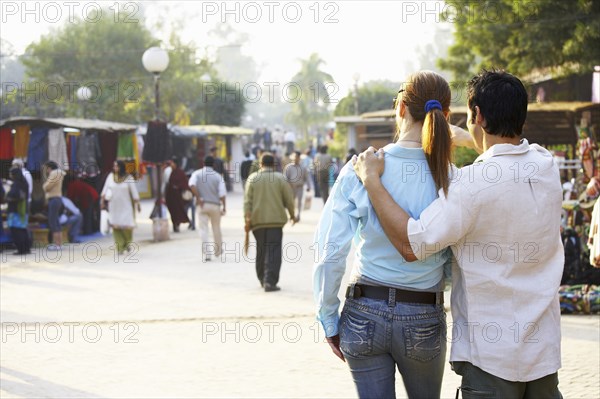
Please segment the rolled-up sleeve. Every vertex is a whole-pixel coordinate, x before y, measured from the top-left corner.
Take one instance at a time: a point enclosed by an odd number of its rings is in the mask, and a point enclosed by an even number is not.
[[[473,203],[473,197],[465,189],[462,182],[451,184],[447,197],[440,190],[440,196],[427,207],[420,215],[419,220],[409,219],[407,227],[408,236],[413,253],[420,260],[424,259],[449,246],[456,244],[470,230],[474,219],[472,215]]]

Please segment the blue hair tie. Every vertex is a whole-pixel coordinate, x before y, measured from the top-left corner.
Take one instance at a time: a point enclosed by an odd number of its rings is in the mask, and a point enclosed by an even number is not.
[[[442,110],[442,106],[440,102],[436,100],[430,100],[425,103],[425,113],[428,113],[434,109],[437,109]]]

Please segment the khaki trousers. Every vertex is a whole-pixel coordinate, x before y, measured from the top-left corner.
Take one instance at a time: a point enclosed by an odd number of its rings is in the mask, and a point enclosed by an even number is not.
[[[202,253],[203,257],[210,255],[220,256],[222,245],[222,236],[220,223],[221,219],[221,212],[220,205],[210,203],[206,203],[201,207],[197,206],[199,223],[199,231],[202,244]],[[209,241],[209,227],[208,225],[210,219],[212,228],[214,241]]]

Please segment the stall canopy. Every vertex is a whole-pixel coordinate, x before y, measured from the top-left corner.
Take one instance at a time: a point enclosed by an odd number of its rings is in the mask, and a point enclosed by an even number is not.
[[[13,117],[0,121],[0,127],[8,127],[21,124],[27,124],[31,126],[42,125],[46,126],[67,127],[77,129],[88,129],[112,132],[122,132],[135,131],[138,126],[134,125],[109,121],[87,119],[71,118],[49,118],[27,117]]]
[[[251,129],[239,127],[224,126],[218,125],[193,125],[189,126],[172,126],[170,129],[177,135],[176,129],[183,133],[188,132],[188,134],[194,135],[198,134],[203,135],[228,135],[232,136],[237,135],[250,135],[255,132]]]

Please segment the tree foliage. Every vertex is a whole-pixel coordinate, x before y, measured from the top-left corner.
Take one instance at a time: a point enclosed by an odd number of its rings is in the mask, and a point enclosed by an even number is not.
[[[81,116],[85,110],[85,117],[135,123],[142,123],[152,118],[154,111],[154,87],[153,76],[144,69],[141,59],[146,48],[160,45],[160,41],[154,38],[141,19],[137,22],[124,22],[125,16],[119,18],[104,18],[94,23],[86,23],[80,19],[42,37],[39,42],[30,45],[22,59],[26,69],[28,88],[36,85],[40,94],[37,98],[30,96],[21,96],[21,107],[17,110],[21,115],[54,116]],[[160,117],[177,124],[212,124],[239,125],[244,109],[244,102],[239,89],[219,80],[213,67],[208,61],[197,56],[197,50],[193,43],[185,44],[177,34],[178,29],[174,29],[167,45],[170,61],[168,68],[160,76]],[[84,103],[78,101],[75,92],[80,85],[92,88],[92,99]],[[60,89],[60,95],[56,95],[56,88]]]
[[[540,71],[558,76],[591,71],[600,61],[600,2],[596,0],[576,0],[572,1],[556,0],[533,1],[487,0],[475,2],[471,0],[447,1],[447,7],[441,17],[455,25],[455,44],[450,47],[448,57],[439,61],[439,67],[452,71],[456,79],[465,80],[480,69],[493,67],[502,68],[519,75],[526,75],[534,71]]]

